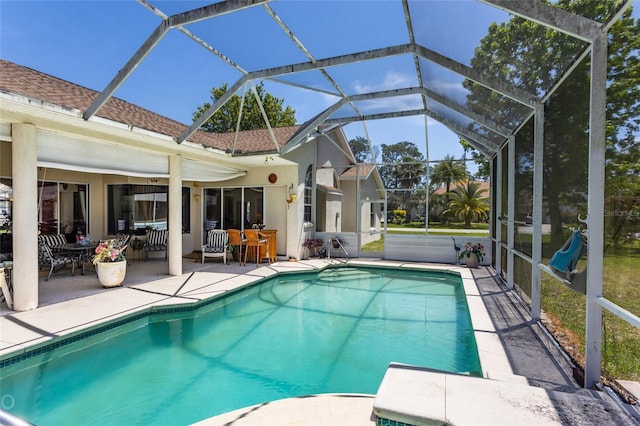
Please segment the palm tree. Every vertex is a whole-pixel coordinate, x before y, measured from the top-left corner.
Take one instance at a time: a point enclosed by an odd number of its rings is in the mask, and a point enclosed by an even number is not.
[[[480,184],[476,182],[469,182],[468,180],[466,187],[460,186],[450,193],[451,199],[448,204],[448,208],[442,213],[453,213],[455,217],[463,219],[465,228],[469,228],[473,219],[479,220],[488,218],[489,205],[486,197],[483,196],[487,189],[480,189]]]
[[[451,155],[447,154],[441,162],[434,166],[430,174],[430,181],[437,186],[445,185],[446,190],[444,204],[448,206],[449,198],[449,192],[450,194],[452,184],[466,180],[468,176],[465,163],[456,159]],[[444,217],[446,222],[446,216],[442,216]],[[444,215],[446,211],[442,213]]]

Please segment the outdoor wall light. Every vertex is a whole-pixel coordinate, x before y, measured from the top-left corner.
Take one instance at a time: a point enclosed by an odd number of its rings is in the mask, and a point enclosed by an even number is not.
[[[194,194],[194,198],[195,202],[200,202],[201,196],[200,194]]]

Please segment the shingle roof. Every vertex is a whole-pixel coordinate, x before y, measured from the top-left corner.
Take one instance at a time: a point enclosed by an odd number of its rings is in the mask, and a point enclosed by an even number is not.
[[[63,107],[82,111],[86,110],[97,97],[99,92],[78,85],[27,67],[21,66],[5,60],[0,60],[0,91],[17,94]],[[179,137],[189,126],[113,96],[99,111],[97,116],[121,123],[172,137]],[[268,129],[239,132],[235,151],[241,150],[243,154],[256,153],[277,152]],[[202,131],[198,131],[189,138],[190,141],[222,150],[230,150],[233,146],[235,133],[213,134]],[[284,146],[300,126],[291,126],[272,129],[280,147]]]
[[[357,167],[355,166],[348,169],[341,174],[340,178],[349,180],[354,179],[358,176],[361,179],[367,179],[374,168],[373,164],[369,163],[360,163]]]

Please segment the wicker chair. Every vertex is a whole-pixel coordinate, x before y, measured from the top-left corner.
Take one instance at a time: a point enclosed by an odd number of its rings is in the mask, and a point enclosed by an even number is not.
[[[263,238],[263,234],[262,234],[257,230],[253,230],[245,229],[244,233],[246,238],[245,242],[246,248],[244,262],[246,266],[247,255],[252,247],[255,255],[256,268],[262,260],[266,258],[270,264],[271,263],[271,259],[268,252],[268,238]],[[261,255],[261,250],[264,246],[264,256]]]
[[[241,231],[237,229],[228,229],[226,231],[229,237],[228,245],[235,250],[237,250],[237,258],[241,266],[243,263],[243,259],[245,252],[245,239]]]

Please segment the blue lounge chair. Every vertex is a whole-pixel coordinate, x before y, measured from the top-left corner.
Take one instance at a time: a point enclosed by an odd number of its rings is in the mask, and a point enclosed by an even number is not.
[[[577,230],[574,230],[571,236],[564,244],[561,249],[556,252],[549,261],[549,265],[560,273],[564,273],[568,279],[574,271],[578,261],[580,258],[584,249],[584,243],[582,237],[581,231]]]
[[[556,253],[552,257],[549,262],[549,268],[545,265],[540,265],[542,269],[553,275],[573,290],[582,294],[586,294],[586,268],[582,271],[577,271],[576,266],[586,246],[581,231],[575,229],[570,237]]]

